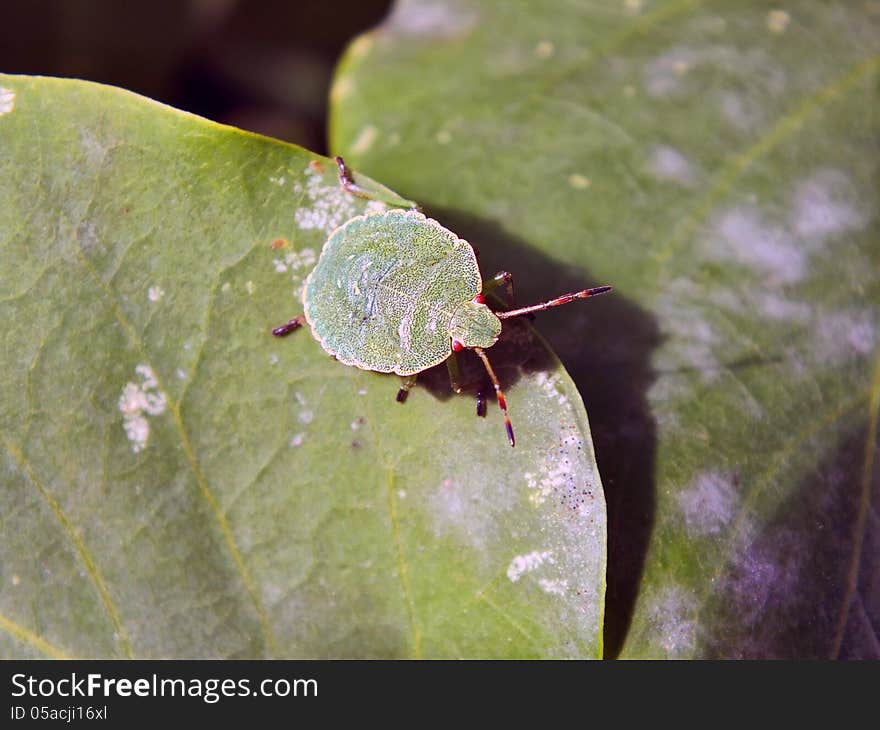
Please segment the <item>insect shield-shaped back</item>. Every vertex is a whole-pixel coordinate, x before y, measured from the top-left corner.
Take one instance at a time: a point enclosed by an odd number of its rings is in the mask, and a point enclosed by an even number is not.
[[[472,247],[450,231],[416,211],[393,210],[383,213],[359,216],[350,220],[331,234],[314,269],[308,278],[303,293],[305,315],[315,337],[326,351],[343,363],[368,370],[412,375],[440,363],[450,355],[450,329],[455,313],[480,292],[481,278]]]
[[[415,210],[396,210],[354,217],[331,233],[316,266],[307,279],[303,291],[304,317],[322,348],[342,363],[368,370],[397,373],[406,377],[397,397],[402,403],[417,374],[448,359],[451,383],[456,392],[460,392],[455,352],[470,347],[482,361],[494,387],[504,417],[510,446],[515,446],[514,435],[501,385],[484,350],[495,344],[501,331],[501,319],[521,316],[611,291],[607,286],[571,293],[536,305],[493,313],[484,303],[481,276],[472,247],[449,230]],[[336,157],[342,187],[355,196],[393,202],[374,194],[357,184],[342,158]],[[275,336],[285,336],[299,327],[303,318],[295,317],[272,331]],[[512,298],[512,278],[503,272],[490,281],[486,290],[506,280]],[[478,415],[484,401],[478,397]]]

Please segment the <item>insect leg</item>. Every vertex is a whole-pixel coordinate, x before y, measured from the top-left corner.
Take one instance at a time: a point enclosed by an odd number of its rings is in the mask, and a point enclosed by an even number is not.
[[[272,334],[277,337],[283,337],[288,335],[301,326],[305,320],[304,316],[300,315],[291,319],[284,325],[277,327],[272,330]]]
[[[461,379],[458,360],[454,350],[446,361],[447,368],[450,380],[451,389],[456,393],[462,393]]]
[[[339,175],[340,185],[348,192],[355,196],[367,199],[371,198],[368,192],[355,183],[353,175],[341,156],[336,156],[335,159],[339,169]]]
[[[339,169],[339,177],[340,185],[348,192],[353,195],[367,200],[378,201],[397,208],[420,210],[419,206],[414,202],[402,198],[386,188],[379,185],[374,189],[367,189],[357,184],[351,170],[340,156],[335,156],[335,160]]]
[[[515,440],[511,422],[508,414],[506,402],[501,387],[500,383],[483,349],[477,347],[473,349],[481,359],[494,387],[499,405],[504,415],[507,434],[511,447],[515,447]]]
[[[483,283],[482,293],[486,296],[493,298],[493,300],[502,305],[505,304],[495,291],[502,285],[506,288],[508,300],[505,306],[510,307],[514,306],[514,298],[513,275],[506,271],[501,271],[496,274],[489,280]]]
[[[476,412],[478,417],[485,417],[487,412],[487,406],[486,397],[484,392],[482,388],[477,392],[476,408]]]
[[[397,394],[396,399],[398,403],[404,403],[408,396],[410,389],[415,385],[417,378],[417,374],[412,375],[402,378],[402,382]]]
[[[461,378],[457,356],[457,352],[453,351],[446,361],[448,371],[452,390],[456,393],[461,393],[463,389],[461,383]],[[478,417],[486,417],[486,397],[482,385],[477,393],[476,410]]]

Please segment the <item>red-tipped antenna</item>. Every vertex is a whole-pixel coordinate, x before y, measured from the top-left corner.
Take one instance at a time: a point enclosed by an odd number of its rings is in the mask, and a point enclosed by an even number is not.
[[[504,415],[507,434],[511,447],[515,447],[515,439],[510,419],[508,414],[506,402],[501,387],[500,383],[483,349],[477,347],[473,349],[480,358],[481,358],[494,387],[499,405]]]
[[[534,312],[542,311],[550,308],[567,304],[577,299],[583,299],[613,291],[611,286],[600,286],[573,293],[563,295],[555,299],[535,305],[507,311],[494,311],[495,316],[501,319],[516,317]]]

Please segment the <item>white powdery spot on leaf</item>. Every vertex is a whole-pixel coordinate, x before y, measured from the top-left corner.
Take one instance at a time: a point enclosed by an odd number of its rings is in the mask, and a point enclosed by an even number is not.
[[[307,407],[307,400],[303,394],[298,391],[294,393],[294,397],[298,404],[298,405],[302,407],[297,417],[300,423],[307,425],[313,421],[315,415],[313,411]]]
[[[696,645],[697,627],[696,613],[698,606],[696,599],[692,593],[676,585],[667,585],[660,590],[658,595],[651,603],[647,614],[651,634],[658,642],[669,658],[682,658],[691,655]]]
[[[697,179],[692,164],[681,152],[670,146],[656,146],[651,151],[647,164],[647,168],[651,175],[659,180],[673,182],[686,187],[692,186]]]
[[[293,251],[289,253],[282,259],[273,259],[272,263],[276,272],[283,273],[292,272],[296,274],[293,278],[296,280],[300,278],[302,270],[311,268],[317,260],[315,251],[310,248],[305,248],[301,251]]]
[[[518,473],[531,472],[520,478],[505,472],[489,470],[481,479],[473,479],[473,466],[467,458],[451,459],[443,449],[430,452],[424,457],[441,469],[445,478],[431,490],[410,490],[410,506],[421,510],[436,534],[473,549],[475,567],[494,594],[497,585],[491,583],[498,572],[508,577],[505,584],[533,599],[551,603],[561,630],[569,637],[592,635],[600,625],[605,565],[605,505],[585,423],[579,418],[580,408],[572,405],[578,397],[564,375],[552,374],[551,382],[560,379],[569,404],[558,405],[559,392],[545,398],[534,381],[538,372],[522,372],[522,386],[541,394],[527,405],[511,406],[511,415],[522,444],[536,455]],[[557,656],[571,656],[579,650],[566,639]],[[496,439],[499,458],[507,457],[504,440]],[[539,488],[545,493],[541,505],[532,500]],[[497,437],[496,425],[486,423],[486,431]]]
[[[528,500],[537,507],[543,504],[552,496],[562,495],[572,486],[573,476],[570,465],[561,460],[555,461],[551,459],[545,462],[539,474],[528,473],[524,474],[530,491]]]
[[[330,184],[325,183],[323,176],[309,164],[304,170],[306,178],[305,189],[299,184],[294,185],[294,194],[298,196],[304,195],[304,199],[294,213],[294,218],[298,227],[304,230],[321,230],[329,234],[356,214],[357,208],[354,197],[337,182]]]
[[[866,310],[855,310],[851,311],[841,311],[820,315],[816,324],[815,349],[820,362],[838,364],[857,356],[867,356],[873,351],[877,343],[875,318],[871,312]]]
[[[713,223],[710,241],[710,255],[717,259],[732,261],[748,268],[765,277],[769,283],[788,284],[800,281],[806,274],[808,254],[805,248],[798,243],[785,228],[769,224],[763,220],[758,210],[751,206],[741,206],[725,210]]]
[[[379,200],[370,200],[365,206],[365,213],[368,214],[385,212],[389,207],[383,201]]]
[[[721,92],[718,103],[722,116],[735,128],[741,131],[750,131],[760,124],[764,118],[761,110],[755,103],[739,94],[729,91]]]
[[[153,286],[149,287],[147,294],[149,301],[156,303],[162,299],[165,295],[165,291],[158,285]]]
[[[536,374],[535,381],[547,398],[554,400],[560,405],[567,405],[568,399],[564,392],[562,383],[560,379],[554,375],[541,371]]]
[[[644,68],[643,77],[643,84],[646,92],[652,97],[662,97],[681,94],[685,90],[681,78],[698,57],[697,51],[687,48],[675,48],[654,59]]]
[[[771,292],[757,292],[752,294],[752,300],[762,314],[769,318],[782,321],[802,323],[810,320],[812,316],[812,308],[808,303],[790,300]]]
[[[842,172],[832,169],[823,169],[812,175],[799,186],[795,194],[791,225],[794,231],[800,236],[819,241],[850,230],[863,228],[867,222],[866,218],[851,201],[856,199],[855,188]]]
[[[77,241],[84,253],[91,254],[97,250],[106,250],[102,247],[99,249],[101,245],[96,224],[91,221],[85,221],[77,227],[76,232]]]
[[[565,514],[588,518],[591,512],[594,496],[592,491],[595,486],[587,481],[579,467],[582,456],[583,443],[575,428],[563,430],[562,436],[556,448],[544,451],[538,459],[536,472],[527,472],[523,474],[528,490],[528,500],[536,508],[553,505],[551,508],[561,508]]]
[[[131,444],[133,452],[137,453],[144,449],[149,438],[150,428],[147,416],[159,416],[166,410],[167,402],[165,394],[158,388],[158,384],[153,371],[148,365],[141,364],[136,367],[135,372],[139,377],[140,383],[130,382],[125,385],[119,399],[118,406],[123,415],[123,427],[127,437]]]
[[[766,51],[759,48],[745,50],[714,44],[699,47],[685,46],[676,46],[650,61],[643,69],[643,85],[649,95],[655,97],[680,97],[693,89],[688,79],[694,69],[701,66],[713,66],[721,79],[727,77],[737,81],[749,81],[749,88],[760,82],[762,88],[772,94],[782,93],[786,85],[785,72]]]
[[[707,305],[703,291],[690,280],[679,278],[670,282],[658,301],[658,310],[663,314],[664,334],[669,337],[656,356],[657,369],[660,373],[650,391],[652,398],[663,390],[672,388],[674,380],[684,381],[685,376],[680,371],[684,368],[698,371],[703,382],[711,382],[719,377],[720,363],[714,352],[715,348],[723,346],[724,341],[707,319]],[[673,396],[673,389],[666,393],[663,399]]]
[[[16,95],[15,91],[6,88],[0,87],[0,116],[10,113],[14,108]]]
[[[687,488],[677,495],[677,500],[688,529],[700,535],[714,535],[720,533],[730,522],[733,518],[740,500],[739,491],[730,476],[715,471],[705,471],[696,475]]]
[[[523,474],[527,489],[526,497],[534,508],[547,516],[554,515],[553,519],[562,518],[574,525],[589,525],[593,529],[597,506],[602,506],[601,488],[590,472],[584,470],[584,457],[590,458],[591,451],[589,442],[584,440],[579,427],[570,420],[573,408],[558,377],[540,372],[528,377],[534,378],[534,384],[546,394],[547,398],[535,403],[530,413],[521,415],[523,426],[531,419],[541,420],[546,419],[548,413],[553,413],[558,440],[547,443],[545,448],[541,449],[534,462],[535,468]]]
[[[476,550],[476,554],[485,560],[487,547],[497,540],[495,516],[494,511],[499,507],[493,504],[484,489],[484,484],[470,480],[446,477],[435,487],[427,492],[427,509],[434,533],[440,536],[453,536]]]
[[[773,618],[782,608],[803,597],[805,588],[809,591],[816,578],[811,553],[805,551],[801,534],[787,526],[758,535],[750,524],[734,544],[729,567],[716,588],[722,613],[715,626],[726,635],[729,631],[738,652],[732,656],[764,658],[774,656],[770,633],[778,630],[779,624]],[[814,604],[811,620],[821,620],[822,606]],[[805,572],[813,576],[808,580],[803,579]]]
[[[546,563],[554,564],[555,560],[551,551],[543,550],[545,551],[533,551],[529,553],[515,556],[511,561],[506,572],[508,579],[512,582],[517,582],[524,575],[532,572],[538,569]]]
[[[734,313],[741,314],[746,311],[744,299],[742,294],[727,288],[720,286],[711,290],[708,295],[708,301],[715,305],[720,309]],[[753,296],[750,291],[749,297]]]
[[[433,2],[409,3],[397,3],[384,24],[393,33],[414,36],[424,36],[445,39],[459,38],[470,32],[476,25],[479,18],[478,13],[472,8],[466,7],[458,0],[434,0]]]
[[[542,578],[538,580],[538,584],[542,591],[550,595],[565,596],[569,589],[568,581],[564,579],[552,579]]]

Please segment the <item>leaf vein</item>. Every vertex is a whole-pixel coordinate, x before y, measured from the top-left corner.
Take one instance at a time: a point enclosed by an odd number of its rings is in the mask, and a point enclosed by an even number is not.
[[[53,645],[38,635],[15,622],[4,615],[0,613],[0,629],[5,631],[19,641],[29,645],[36,649],[41,653],[51,658],[58,659],[68,659],[72,658],[68,652]]]
[[[6,451],[16,462],[28,479],[35,487],[61,526],[65,534],[73,546],[94,586],[108,615],[123,653],[129,658],[133,658],[132,647],[118,610],[111,596],[106,583],[85,543],[72,522],[59,503],[35,473],[21,449],[9,439],[5,432],[0,431],[0,438]]]
[[[246,592],[255,609],[267,649],[271,653],[276,653],[277,646],[264,605],[251,575],[239,550],[225,513],[210,488],[202,470],[183,422],[179,402],[168,397],[168,411],[171,415],[181,443],[184,454],[197,483],[200,493],[214,516],[223,539],[230,553]],[[144,357],[148,360],[144,343],[132,324],[122,311],[116,299],[115,293],[101,280],[88,258],[81,249],[77,248],[79,257],[90,275],[103,291],[114,316]],[[158,387],[167,394],[167,389],[163,387],[160,375],[153,369]]]
[[[852,66],[843,74],[809,96],[795,109],[782,117],[751,146],[729,158],[716,179],[699,202],[675,229],[672,236],[651,254],[658,263],[665,265],[705,220],[717,202],[725,197],[741,177],[760,159],[768,154],[781,143],[802,129],[810,117],[856,86],[880,66],[880,54],[867,58]],[[665,281],[667,277],[659,276],[657,281]]]
[[[844,597],[841,603],[840,612],[831,647],[831,659],[839,657],[851,606],[858,587],[858,577],[870,504],[871,486],[877,438],[877,426],[880,415],[880,352],[875,358],[873,379],[871,384],[868,408],[868,430],[865,447],[858,512],[854,529],[854,542],[847,577]]]
[[[394,543],[398,574],[409,620],[412,636],[414,658],[422,659],[421,631],[416,618],[415,608],[410,589],[408,575],[408,568],[404,554],[398,514],[397,513],[397,503],[394,491],[394,474],[392,469],[386,467],[386,482],[389,516],[391,524]]]

